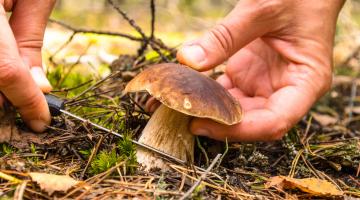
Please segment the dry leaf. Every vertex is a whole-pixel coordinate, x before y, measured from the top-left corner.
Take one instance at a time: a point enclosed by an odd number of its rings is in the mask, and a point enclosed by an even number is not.
[[[338,119],[332,116],[324,114],[321,114],[313,112],[311,114],[313,118],[323,126],[326,126],[335,124],[338,120]]]
[[[15,147],[20,149],[28,147],[33,143],[36,144],[43,144],[48,142],[50,141],[46,140],[42,139],[46,136],[46,133],[42,134],[33,133],[20,130],[16,127],[15,122],[15,118],[16,114],[15,110],[10,107],[5,108],[7,109],[0,109],[0,143],[8,143]]]
[[[321,180],[316,178],[310,178],[298,179],[282,176],[274,176],[276,177],[271,177],[265,185],[266,189],[267,188],[274,186],[281,188],[297,188],[305,192],[318,196],[336,196],[343,195],[343,192],[337,189],[337,187],[331,183],[325,180]]]
[[[7,142],[9,142],[12,138],[13,133],[17,133],[17,129],[14,124],[15,120],[15,111],[8,109],[0,109],[0,143]]]
[[[45,191],[50,195],[56,191],[66,192],[71,188],[81,183],[81,181],[77,181],[70,177],[65,175],[58,175],[42,173],[29,173],[30,176],[33,181],[39,184],[40,188]]]

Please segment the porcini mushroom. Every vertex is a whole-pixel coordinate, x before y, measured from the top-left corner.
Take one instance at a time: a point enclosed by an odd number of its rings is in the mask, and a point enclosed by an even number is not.
[[[154,112],[143,131],[140,137],[139,142],[153,147],[184,161],[193,161],[194,157],[194,136],[189,132],[188,127],[191,117],[208,118],[227,125],[232,125],[240,122],[242,115],[242,111],[238,102],[218,83],[212,79],[186,66],[173,63],[164,63],[150,66],[130,81],[125,88],[125,92],[147,91],[151,95],[163,104]],[[138,147],[137,152],[137,161],[148,169],[155,168],[166,169],[166,163],[151,152]]]

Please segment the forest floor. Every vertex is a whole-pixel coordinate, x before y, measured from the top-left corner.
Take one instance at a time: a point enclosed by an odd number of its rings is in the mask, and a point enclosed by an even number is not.
[[[130,140],[137,140],[151,114],[144,111],[144,105],[149,95],[145,93],[127,95],[123,94],[124,86],[144,68],[154,63],[169,62],[176,62],[175,57],[176,50],[163,43],[153,31],[146,35],[134,21],[127,20],[137,33],[130,35],[119,33],[75,28],[52,19],[49,38],[60,38],[56,46],[45,51],[47,70],[47,75],[55,89],[52,93],[65,101],[66,110],[88,120],[121,134],[122,138],[92,126],[89,122],[83,122],[65,115],[53,117],[52,124],[45,133],[36,134],[28,130],[11,106],[7,105],[0,113],[0,200],[7,199],[117,199],[126,198],[149,199],[341,199],[355,199],[360,197],[360,93],[357,89],[360,82],[358,71],[360,67],[360,48],[356,49],[337,65],[342,68],[336,69],[332,88],[311,110],[281,141],[266,143],[261,142],[249,143],[224,143],[201,137],[197,137],[195,151],[195,162],[184,165],[169,161],[171,170],[164,172],[160,170],[144,171],[136,162],[136,146]],[[221,68],[210,73],[213,78],[222,73]],[[60,28],[68,31],[66,35],[57,35]],[[126,19],[127,15],[118,9],[119,14]],[[110,52],[106,49],[122,49]],[[130,53],[125,49],[137,49]]]

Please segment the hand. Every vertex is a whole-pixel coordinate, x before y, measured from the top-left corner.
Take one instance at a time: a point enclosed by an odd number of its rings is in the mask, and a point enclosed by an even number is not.
[[[44,130],[51,120],[49,110],[43,92],[50,92],[51,86],[46,78],[42,69],[41,50],[44,32],[49,15],[56,0],[0,0],[0,90],[2,93],[1,102],[3,102],[5,96],[17,109],[28,126],[35,131],[40,132]],[[5,13],[12,11],[10,19],[8,20]]]
[[[228,126],[217,123],[208,119],[194,119],[190,125],[190,129],[192,133],[220,140],[227,138],[232,141],[263,141],[281,139],[284,134],[304,116],[317,99],[321,97],[330,87],[332,76],[332,52],[335,27],[338,14],[344,1],[340,0],[329,1],[325,0],[313,1],[289,0],[243,0],[238,3],[232,12],[211,30],[199,39],[185,44],[179,50],[177,56],[179,61],[200,71],[208,70],[222,63],[228,59],[225,74],[218,78],[218,82],[224,86],[240,103],[244,110],[244,118],[239,124]]]

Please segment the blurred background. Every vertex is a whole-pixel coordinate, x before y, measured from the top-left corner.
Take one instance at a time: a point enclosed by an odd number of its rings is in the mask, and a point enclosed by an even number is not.
[[[156,0],[156,14],[155,35],[162,40],[170,47],[177,47],[183,42],[198,37],[212,26],[229,12],[233,8],[237,1],[233,0]],[[84,28],[94,30],[111,31],[125,33],[138,36],[135,30],[108,4],[106,0],[79,0],[75,2],[70,0],[58,0],[51,17],[53,19],[61,21],[76,28]],[[75,62],[79,54],[84,54],[81,63],[87,63],[92,62],[92,66],[98,66],[105,62],[108,64],[120,54],[135,54],[139,44],[138,42],[132,42],[126,39],[117,37],[91,34],[77,34],[69,44],[57,54],[55,59],[62,60],[66,62]],[[353,60],[354,55],[359,48],[360,44],[360,0],[349,0],[346,3],[340,15],[338,22],[335,42],[334,57],[335,66],[346,65],[345,68],[335,69],[336,73],[344,74],[353,73],[353,67],[360,65],[350,63],[359,61],[357,59]],[[126,12],[144,31],[148,36],[150,28],[150,14],[149,1],[145,0],[116,0],[120,8]],[[45,36],[44,53],[44,61],[61,47],[68,39],[73,32],[50,22]],[[351,67],[351,73],[349,71],[347,67]]]

